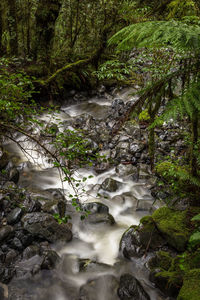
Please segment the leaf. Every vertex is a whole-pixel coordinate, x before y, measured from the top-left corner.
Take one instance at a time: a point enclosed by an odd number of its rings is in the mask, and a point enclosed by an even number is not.
[[[200,232],[199,231],[194,233],[190,236],[189,242],[191,245],[195,245],[200,244]]]
[[[190,220],[193,221],[200,221],[200,214],[196,215]]]

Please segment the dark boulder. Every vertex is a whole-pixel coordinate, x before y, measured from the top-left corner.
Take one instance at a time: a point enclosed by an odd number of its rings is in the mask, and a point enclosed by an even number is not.
[[[112,275],[105,275],[89,281],[84,285],[80,288],[79,300],[100,300],[104,299],[109,300],[114,300],[118,299],[117,293],[118,283],[117,279]]]
[[[7,216],[7,223],[9,224],[13,224],[17,223],[20,219],[22,215],[23,212],[21,208],[17,207],[11,211]]]
[[[40,237],[51,242],[61,241],[66,242],[71,240],[72,238],[72,233],[67,224],[58,224],[54,218],[50,215],[45,213],[41,213],[37,212],[38,213],[30,213],[25,215],[22,219],[23,225],[25,230],[26,230],[30,233],[35,236]]]
[[[123,274],[120,279],[120,283],[118,291],[118,295],[121,300],[150,300],[150,298],[148,294],[145,291],[140,283],[135,277],[130,274]]]

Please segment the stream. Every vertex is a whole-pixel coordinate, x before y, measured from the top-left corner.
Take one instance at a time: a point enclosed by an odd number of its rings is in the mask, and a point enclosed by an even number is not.
[[[76,178],[81,180],[85,177],[92,175],[93,177],[87,180],[84,186],[85,194],[81,199],[84,204],[90,203],[90,208],[95,212],[98,208],[97,201],[109,207],[109,213],[115,220],[114,224],[108,221],[92,219],[81,221],[80,215],[72,210],[72,226],[73,240],[67,243],[56,243],[51,246],[59,255],[61,259],[56,268],[53,272],[45,271],[31,279],[15,280],[8,285],[14,284],[25,292],[27,299],[50,300],[117,300],[117,282],[122,274],[128,273],[136,277],[152,300],[159,300],[168,299],[148,280],[149,272],[145,265],[148,257],[137,258],[130,260],[125,259],[119,251],[120,240],[124,232],[132,225],[138,225],[141,217],[148,215],[155,209],[159,207],[152,197],[146,177],[137,180],[123,172],[127,168],[119,162],[119,166],[112,166],[100,173],[91,168],[76,170]],[[27,150],[26,156],[16,144],[9,142],[4,147],[17,158],[17,167],[22,170],[20,174],[19,186],[27,190],[34,195],[43,195],[44,201],[48,197],[48,193],[55,193],[52,195],[59,198],[59,191],[64,188],[65,196],[73,191],[66,181],[62,184],[57,169],[53,168],[48,159],[38,154],[28,142],[24,141],[23,147]],[[125,102],[132,100],[128,90],[123,90],[114,95],[106,95],[98,98],[92,97],[86,101],[72,105],[63,105],[56,117],[69,124],[75,118],[87,114],[93,117],[98,124],[108,114],[114,98],[120,98]],[[102,185],[107,178],[112,179],[119,184],[114,191],[103,189]],[[110,155],[110,148],[102,150],[102,154]],[[48,123],[51,116],[45,114],[43,117]],[[72,125],[67,125],[70,130]],[[18,136],[19,141],[22,136]],[[97,193],[101,195],[97,198]]]

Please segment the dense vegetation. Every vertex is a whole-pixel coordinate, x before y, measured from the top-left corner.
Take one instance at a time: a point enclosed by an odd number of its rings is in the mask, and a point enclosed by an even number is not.
[[[57,136],[55,143],[58,152],[52,153],[28,130],[34,122],[40,123],[33,117],[44,110],[41,106],[42,99],[63,98],[69,87],[90,90],[102,83],[107,86],[118,85],[139,86],[137,92],[139,98],[122,117],[113,133],[113,136],[128,119],[135,119],[148,127],[148,144],[151,169],[159,178],[161,188],[170,189],[170,199],[187,200],[188,206],[186,213],[177,212],[175,217],[170,210],[165,216],[166,222],[163,226],[168,227],[167,216],[171,227],[176,227],[177,218],[183,217],[184,229],[187,233],[188,249],[181,248],[181,254],[176,260],[168,257],[170,267],[162,269],[162,276],[168,278],[170,284],[171,276],[174,276],[173,284],[184,285],[178,299],[188,299],[188,282],[190,275],[199,285],[199,263],[194,267],[194,256],[198,261],[200,244],[199,217],[199,209],[192,208],[200,206],[200,94],[200,2],[189,0],[173,0],[153,1],[107,0],[82,1],[78,0],[47,0],[43,1],[29,0],[24,1],[10,0],[1,0],[0,8],[0,138],[6,137],[13,139],[12,131],[17,131],[29,137],[53,159],[55,166],[60,168],[65,175],[65,179],[74,186],[73,202],[79,212],[80,208],[78,202],[79,184],[72,176],[73,163],[82,158],[78,165],[89,164],[96,158],[96,153],[88,154],[89,145],[80,132],[76,134],[67,131]],[[160,161],[156,151],[156,128],[162,128],[169,123],[173,126],[176,122],[181,129],[181,136],[184,146],[178,158],[171,154],[164,161]],[[45,135],[53,134],[54,128],[43,128],[44,124],[40,122],[41,129]],[[69,162],[67,168],[60,163],[60,155]],[[158,214],[154,213],[152,222],[158,226]],[[180,272],[181,278],[175,276]],[[67,149],[63,155],[63,148]],[[23,114],[23,123],[20,119]]]

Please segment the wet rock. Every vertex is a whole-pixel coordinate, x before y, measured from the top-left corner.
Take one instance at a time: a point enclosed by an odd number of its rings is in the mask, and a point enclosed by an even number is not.
[[[132,143],[130,146],[130,153],[134,155],[135,154],[142,151],[144,149],[144,145],[140,142],[139,141]]]
[[[17,207],[11,211],[7,216],[7,223],[9,224],[13,224],[17,223],[20,219],[22,215],[23,212],[21,208]]]
[[[5,284],[9,283],[9,282],[13,277],[15,275],[15,271],[13,267],[9,267],[7,268],[6,266],[6,268],[1,271],[3,271],[1,275],[0,274],[0,279],[2,283],[7,283]]]
[[[25,211],[29,213],[34,212],[38,212],[40,211],[42,206],[40,202],[38,200],[31,197],[27,196],[23,202],[23,205],[25,209]]]
[[[116,149],[124,149],[129,150],[130,145],[129,142],[119,142],[116,147]]]
[[[42,257],[43,255],[43,259],[41,267],[43,269],[51,270],[51,269],[55,268],[56,264],[59,262],[60,258],[56,252],[52,250],[46,250],[45,252],[44,250]]]
[[[5,262],[7,264],[9,264],[14,261],[18,254],[18,252],[12,249],[10,249],[6,255]]]
[[[16,271],[16,277],[19,278],[31,278],[35,269],[40,270],[43,259],[41,256],[37,255],[36,255],[27,260],[22,260],[15,265]]]
[[[18,250],[23,250],[23,246],[20,240],[16,237],[15,237],[10,241],[8,241],[9,244],[11,248]]]
[[[131,136],[135,139],[138,139],[138,141],[141,137],[141,131],[139,125],[135,124],[131,122],[126,122],[124,126],[124,128],[127,134]]]
[[[118,291],[118,295],[121,300],[150,300],[150,298],[148,294],[146,293],[144,289],[140,283],[135,277],[130,274],[125,274],[120,277],[120,285]]]
[[[92,214],[88,214],[90,215],[84,219],[83,223],[85,224],[89,223],[90,224],[96,224],[103,223],[107,224],[112,225],[116,222],[115,221],[112,215],[108,213],[96,213]]]
[[[171,272],[166,275],[165,274],[162,269],[158,268],[155,268],[150,274],[150,275],[149,279],[164,293],[169,296],[177,296],[179,290],[178,287],[182,285],[181,279],[179,276],[179,275],[175,278],[172,277],[174,276],[173,272]],[[170,285],[169,283],[170,280]]]
[[[0,242],[2,241],[10,235],[13,231],[13,227],[9,225],[5,225],[7,226],[2,226],[0,229]]]
[[[146,216],[148,217],[143,217],[141,220],[141,224],[138,226],[131,226],[123,235],[120,244],[120,249],[125,257],[130,259],[132,257],[140,257],[144,255],[145,251],[146,251],[150,249],[156,249],[164,245],[167,242],[165,242],[155,226],[154,222],[151,217]]]
[[[109,192],[114,192],[118,190],[118,188],[120,188],[122,184],[122,183],[111,178],[106,178],[103,182],[101,186],[102,189]]]
[[[16,184],[14,182],[10,181],[6,181],[4,185],[3,184],[3,189],[7,190],[6,189],[10,190],[13,189],[11,190],[16,190],[17,188]]]
[[[42,207],[42,209],[43,211],[53,215],[55,214],[59,214],[62,217],[64,217],[65,213],[65,205],[64,201],[60,200],[49,200],[51,201],[47,201]]]
[[[109,213],[109,209],[108,206],[105,205],[105,204],[98,202],[93,202],[89,203],[86,203],[82,204],[82,208],[85,210],[91,211],[89,212],[93,214],[96,213],[107,213],[105,214]]]
[[[15,237],[17,237],[21,242],[24,248],[31,244],[33,240],[33,238],[32,234],[31,234],[25,230],[21,229],[17,230],[15,232]]]
[[[9,158],[10,160],[8,153],[6,151],[4,152],[3,153],[1,149],[0,156],[0,168],[1,170],[5,168],[8,164],[9,162]]]
[[[96,272],[94,273],[100,272],[104,272],[108,271],[112,269],[112,266],[102,263],[97,263],[99,262],[92,261],[89,259],[80,259],[79,262],[79,271],[82,272]]]
[[[38,246],[36,245],[31,245],[27,247],[23,252],[23,258],[26,260],[36,255],[39,255],[40,250]]]
[[[134,174],[137,174],[138,170],[137,172],[137,167],[133,166],[130,162],[130,164],[119,164],[116,168],[116,170],[115,168],[117,174],[120,176],[126,176]]]
[[[37,236],[47,240],[50,242],[62,241],[66,242],[71,240],[72,238],[72,234],[67,224],[58,224],[52,216],[48,214],[44,213],[38,213],[30,213],[25,215],[22,220],[23,222],[24,227],[27,231],[35,236]]]
[[[14,167],[10,169],[9,172],[8,176],[9,180],[10,181],[15,183],[16,184],[17,184],[19,180],[19,175],[20,177],[19,172],[17,169],[17,168]]]
[[[125,105],[122,99],[114,99],[111,106],[111,115],[113,119],[113,117],[116,118],[120,116],[122,116],[122,115],[125,111]]]
[[[61,190],[59,189],[46,189],[45,191],[49,192],[53,198],[53,199],[62,200],[63,200],[64,202],[65,198]]]
[[[101,276],[98,278],[91,280],[84,285],[80,288],[79,300],[100,300],[104,299],[109,300],[115,300],[118,298],[117,294],[118,282],[116,278],[112,275],[103,275],[105,276]],[[96,292],[99,291],[99,293]]]

